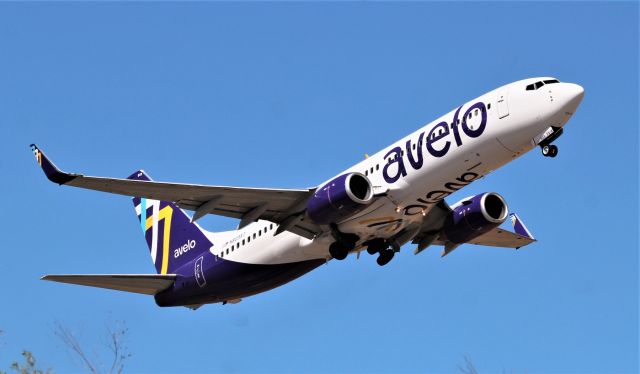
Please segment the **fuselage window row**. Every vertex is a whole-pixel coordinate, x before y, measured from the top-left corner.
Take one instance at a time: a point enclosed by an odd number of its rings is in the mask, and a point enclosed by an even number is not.
[[[242,242],[238,242],[234,244],[231,245],[231,247],[228,247],[219,254],[221,255],[216,256],[216,260],[219,256],[219,258],[224,258],[225,254],[228,255],[229,253],[234,251],[244,245],[245,245],[245,239],[247,244],[250,242],[252,238],[255,240],[257,236],[261,236],[263,233],[263,229],[259,229],[257,233],[250,234],[247,238],[242,240]],[[264,229],[264,234],[266,234],[267,230],[273,230],[273,224],[270,224],[268,228],[266,226]]]

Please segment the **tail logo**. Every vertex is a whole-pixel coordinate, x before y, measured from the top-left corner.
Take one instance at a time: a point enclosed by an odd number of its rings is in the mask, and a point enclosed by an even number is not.
[[[42,165],[42,154],[40,150],[33,145],[32,146],[31,145],[32,151],[37,161],[40,166]]]
[[[158,274],[164,274],[173,273],[195,260],[200,254],[210,249],[213,245],[202,229],[196,224],[191,222],[189,216],[174,203],[170,202],[144,198],[136,197],[132,199],[140,226],[149,249],[152,261]],[[145,174],[139,176],[141,180],[149,180]],[[136,178],[135,172],[132,178]]]
[[[169,204],[160,209],[160,201],[142,198],[140,205],[140,219],[142,228],[145,235],[151,228],[151,235],[150,246],[152,259],[155,265],[158,259],[159,231],[160,222],[164,223],[162,235],[162,247],[160,273],[167,274],[169,262],[171,225],[173,213],[173,209]],[[148,218],[146,212],[148,208],[152,208],[152,213]],[[149,240],[148,235],[146,240]]]

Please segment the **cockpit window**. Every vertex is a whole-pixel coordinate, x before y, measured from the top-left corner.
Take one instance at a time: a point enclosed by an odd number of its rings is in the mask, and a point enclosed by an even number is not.
[[[526,88],[527,91],[532,90],[536,90],[543,86],[543,85],[548,84],[560,83],[559,81],[555,79],[551,79],[551,80],[538,81],[538,82],[531,84],[527,85]]]

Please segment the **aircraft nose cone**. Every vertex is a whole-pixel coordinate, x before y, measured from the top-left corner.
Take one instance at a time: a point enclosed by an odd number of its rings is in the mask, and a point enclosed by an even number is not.
[[[570,83],[566,83],[563,88],[563,94],[565,103],[564,105],[564,109],[567,114],[573,114],[581,102],[584,96],[584,88],[577,84]]]

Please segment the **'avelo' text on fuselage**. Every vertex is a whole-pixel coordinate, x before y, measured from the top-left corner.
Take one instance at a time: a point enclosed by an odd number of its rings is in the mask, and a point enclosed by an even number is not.
[[[429,130],[425,140],[426,131],[420,133],[417,142],[416,153],[415,157],[412,151],[412,140],[408,139],[405,146],[406,150],[408,163],[412,169],[417,170],[421,169],[424,164],[423,144],[430,155],[440,158],[446,155],[450,151],[453,142],[457,148],[463,145],[459,126],[461,127],[464,134],[471,138],[477,138],[483,133],[486,127],[487,119],[487,111],[484,102],[478,102],[467,108],[460,122],[459,116],[462,106],[457,109],[450,124],[445,121],[441,121],[435,125]],[[407,176],[407,168],[404,161],[403,154],[403,150],[399,146],[393,148],[386,153],[384,158],[388,160],[384,165],[382,174],[385,181],[390,184],[397,182],[400,178]],[[470,128],[467,121],[470,119],[475,110],[481,115],[481,122],[477,128]],[[393,168],[394,172],[390,174],[390,169],[395,163],[398,166]],[[453,135],[453,139],[450,139],[450,135]]]

